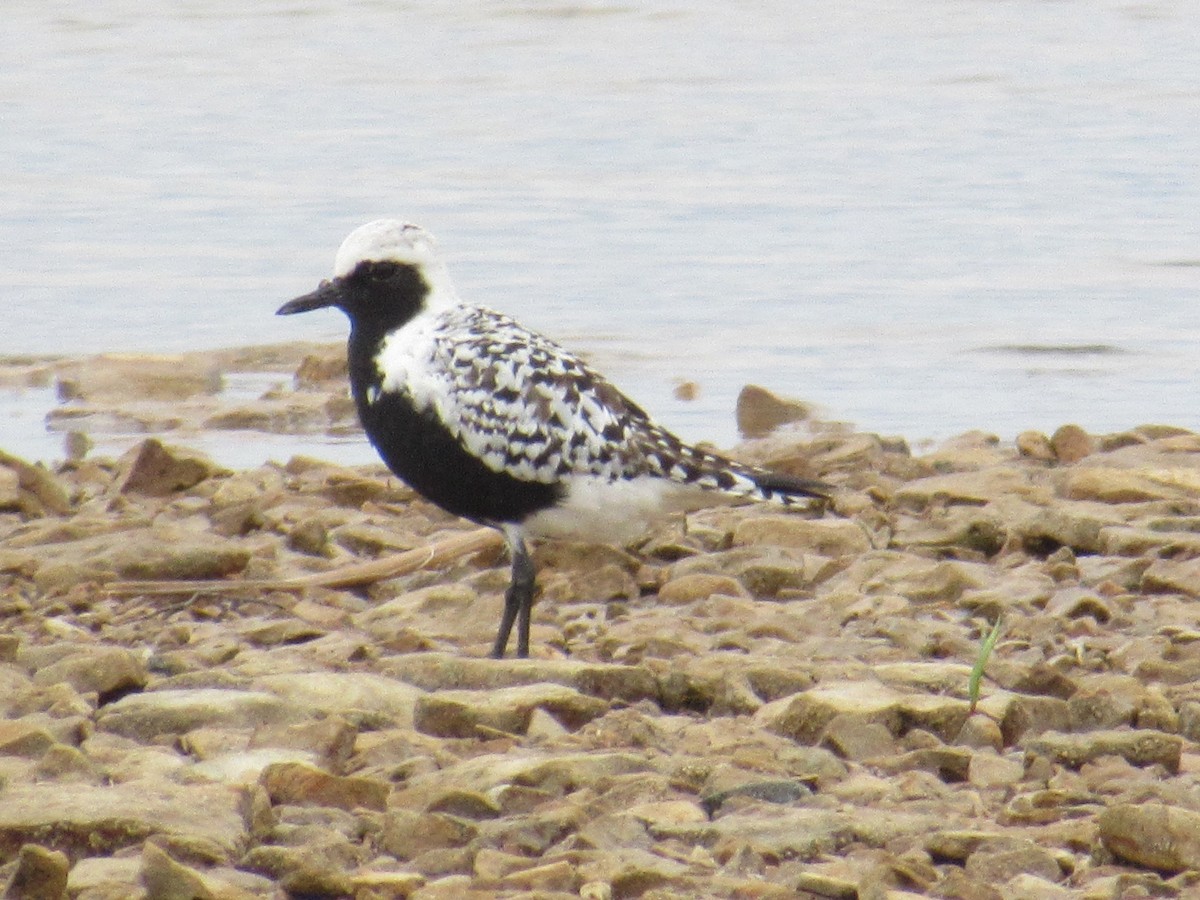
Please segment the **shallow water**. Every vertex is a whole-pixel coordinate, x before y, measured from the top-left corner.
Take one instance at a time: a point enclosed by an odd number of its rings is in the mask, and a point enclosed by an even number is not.
[[[1137,3],[1027,0],[861,1],[801,8],[782,2],[552,3],[230,2],[72,4],[13,0],[4,6],[10,40],[0,52],[0,283],[0,354],[186,349],[341,336],[346,325],[333,313],[276,320],[273,309],[328,274],[338,241],[357,223],[392,212],[423,223],[440,236],[463,296],[502,309],[585,353],[649,410],[688,438],[733,442],[733,398],[746,381],[818,403],[829,416],[919,441],[981,427],[1005,436],[1073,421],[1100,432],[1154,420],[1200,428],[1194,395],[1200,334],[1200,5],[1164,0]],[[43,439],[27,393],[0,399],[4,443]],[[676,380],[699,382],[696,402],[673,399]]]

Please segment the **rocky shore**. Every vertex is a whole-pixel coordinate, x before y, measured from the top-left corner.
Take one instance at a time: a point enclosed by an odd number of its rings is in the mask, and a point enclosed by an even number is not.
[[[52,426],[79,435],[67,460],[48,467],[0,453],[0,883],[10,898],[591,898],[1106,898],[1200,896],[1200,435],[1164,425],[1094,436],[1072,426],[1006,441],[971,433],[918,456],[903,441],[816,424],[747,441],[736,455],[841,487],[832,509],[796,513],[766,506],[710,509],[664,525],[634,548],[544,544],[536,550],[543,589],[534,612],[532,660],[487,660],[508,575],[499,540],[422,502],[380,466],[342,467],[309,455],[234,471],[189,447],[190,435],[212,431],[334,434],[354,428],[336,348],[295,348],[156,360],[22,360],[0,365],[0,382],[58,385]],[[231,403],[220,387],[230,371],[278,371],[281,387]],[[88,452],[88,432],[119,423],[139,435],[119,457]],[[767,416],[753,431],[804,410],[760,398],[741,412]],[[981,661],[980,642],[1001,621],[993,654]],[[976,703],[969,694],[975,665],[984,666]]]

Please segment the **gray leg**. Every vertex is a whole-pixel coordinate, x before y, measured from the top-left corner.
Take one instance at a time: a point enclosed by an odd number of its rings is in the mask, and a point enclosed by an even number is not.
[[[506,529],[504,533],[508,543],[512,560],[512,575],[510,585],[505,594],[505,606],[496,640],[491,654],[493,658],[503,658],[514,621],[517,626],[517,647],[516,654],[518,658],[527,658],[529,654],[529,632],[536,573],[522,536],[519,531]]]

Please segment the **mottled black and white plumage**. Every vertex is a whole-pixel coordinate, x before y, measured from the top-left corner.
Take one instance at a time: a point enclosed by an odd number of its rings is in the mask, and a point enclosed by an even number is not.
[[[278,309],[279,315],[337,306],[352,323],[348,351],[351,388],[365,432],[389,468],[423,496],[454,514],[501,529],[512,553],[513,575],[493,656],[503,656],[514,620],[518,629],[517,655],[527,656],[535,574],[524,542],[528,536],[621,543],[635,538],[664,513],[697,508],[720,497],[793,502],[796,498],[829,497],[829,485],[764,471],[688,445],[652,422],[645,412],[571,353],[502,314],[460,302],[431,236],[416,225],[381,219],[352,231],[337,252],[333,279]]]

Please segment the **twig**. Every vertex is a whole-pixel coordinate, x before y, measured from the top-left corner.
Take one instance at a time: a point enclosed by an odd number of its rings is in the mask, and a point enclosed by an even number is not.
[[[489,528],[480,529],[444,539],[427,547],[410,550],[388,558],[347,566],[334,570],[286,579],[162,581],[116,581],[102,586],[101,591],[111,595],[170,595],[186,593],[235,593],[247,591],[287,591],[311,588],[344,588],[373,583],[417,571],[424,568],[440,566],[460,557],[500,547],[503,541],[499,532]]]

